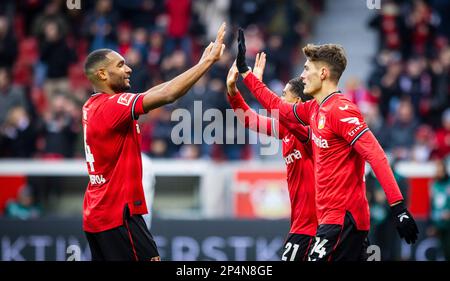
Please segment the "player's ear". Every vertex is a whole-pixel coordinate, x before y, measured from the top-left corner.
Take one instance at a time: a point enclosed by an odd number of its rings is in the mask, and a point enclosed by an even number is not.
[[[105,81],[107,78],[107,76],[106,69],[103,68],[99,68],[96,73],[97,78],[101,81]]]
[[[320,76],[321,80],[325,80],[328,76],[329,74],[329,70],[324,66],[322,66],[320,72]]]

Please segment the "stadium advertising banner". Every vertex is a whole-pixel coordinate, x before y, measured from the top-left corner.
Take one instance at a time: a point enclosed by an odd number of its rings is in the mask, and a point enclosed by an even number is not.
[[[244,261],[275,261],[280,260],[284,239],[289,227],[289,222],[285,220],[170,220],[154,219],[152,227],[153,234],[163,260],[191,261],[195,260]],[[0,253],[2,261],[57,261],[90,260],[90,251],[81,228],[81,219],[75,218],[70,219],[42,218],[43,219],[25,221],[5,219],[0,219]],[[387,245],[376,245],[369,247],[372,260],[402,259],[407,260],[442,260],[442,254],[438,251],[439,247],[438,241],[432,237],[421,236],[419,241],[412,247],[399,241],[396,233],[392,232],[387,239],[395,241],[398,246],[390,250]],[[424,231],[425,225],[419,222],[420,231]],[[389,253],[389,258],[382,258]]]

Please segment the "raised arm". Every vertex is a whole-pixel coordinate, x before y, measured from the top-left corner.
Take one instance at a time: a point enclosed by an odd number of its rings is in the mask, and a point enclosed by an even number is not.
[[[226,24],[224,22],[219,29],[215,42],[207,47],[204,52],[202,58],[196,65],[169,81],[160,85],[154,87],[146,91],[143,101],[144,113],[166,104],[171,103],[187,93],[190,88],[200,79],[215,62],[219,60],[224,51],[225,45],[223,44],[225,33]]]
[[[245,61],[245,54],[246,50],[245,43],[245,38],[242,29],[239,29],[238,40],[238,52],[236,60],[236,65],[240,74],[244,77],[244,82],[251,92],[261,104],[265,108],[271,112],[274,110],[278,110],[279,117],[280,121],[287,122],[299,122],[303,125],[309,124],[309,108],[310,102],[294,104],[285,102],[273,92],[251,72]]]
[[[250,108],[241,95],[237,88],[236,83],[239,74],[235,64],[233,64],[228,73],[226,84],[227,84],[228,95],[227,93],[228,100],[236,115],[240,123],[244,125],[245,127],[257,132],[265,134],[269,136],[275,136],[280,138],[279,134],[276,134],[275,130],[276,126],[278,129],[278,121],[274,119],[258,114]]]

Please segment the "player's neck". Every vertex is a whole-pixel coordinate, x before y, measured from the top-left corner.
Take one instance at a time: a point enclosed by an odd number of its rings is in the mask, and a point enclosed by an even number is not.
[[[94,91],[97,93],[104,93],[108,94],[112,95],[110,94],[115,94],[115,92],[111,89],[108,87],[101,85],[94,85]]]
[[[338,91],[338,88],[336,84],[335,83],[331,83],[329,84],[323,85],[321,89],[314,97],[318,104],[321,104],[325,98],[329,96],[331,94]]]

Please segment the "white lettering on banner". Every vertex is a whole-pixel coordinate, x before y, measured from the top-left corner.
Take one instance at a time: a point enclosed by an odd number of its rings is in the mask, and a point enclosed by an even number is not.
[[[326,139],[322,139],[322,137],[321,136],[317,137],[312,131],[312,138],[315,144],[320,148],[329,148],[328,141]]]
[[[78,239],[72,236],[66,237],[59,236],[55,237],[51,235],[25,235],[12,238],[6,235],[1,237],[1,261],[23,261],[27,260],[32,261],[46,261],[51,260],[62,261],[66,261],[66,252],[70,247],[66,249],[66,245],[79,247],[80,251],[75,253],[76,260],[89,260],[91,256],[89,247],[86,243],[84,250],[82,252]]]
[[[302,158],[301,152],[299,150],[295,149],[294,148],[294,152],[290,153],[289,155],[284,158],[286,165],[288,165],[294,162],[294,161]]]

